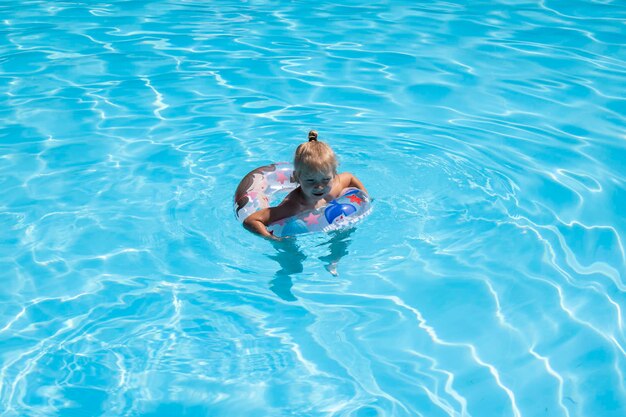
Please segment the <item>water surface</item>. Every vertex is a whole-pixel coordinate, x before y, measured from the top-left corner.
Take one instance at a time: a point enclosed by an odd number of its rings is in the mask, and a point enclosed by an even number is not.
[[[0,2],[0,314],[0,416],[327,416],[622,417],[626,411],[625,257],[623,239],[625,229],[626,6],[616,1],[383,2],[175,1],[54,2],[38,1]],[[293,151],[313,127],[337,151],[342,170],[356,173],[375,199],[373,213],[354,229],[274,244],[247,233],[232,216],[232,196],[241,177],[255,167],[292,158]]]

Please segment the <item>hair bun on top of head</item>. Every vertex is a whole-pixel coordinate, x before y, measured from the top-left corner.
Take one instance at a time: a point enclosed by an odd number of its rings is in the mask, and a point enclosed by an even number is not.
[[[315,130],[311,130],[308,134],[308,138],[309,142],[312,141],[317,141],[318,135],[318,134]]]

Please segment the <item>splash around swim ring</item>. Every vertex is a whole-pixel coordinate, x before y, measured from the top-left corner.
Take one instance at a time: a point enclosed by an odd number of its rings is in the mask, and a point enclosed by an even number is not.
[[[313,232],[326,232],[347,227],[355,223],[369,213],[371,209],[370,197],[362,190],[355,188],[346,188],[341,195],[327,205],[314,210],[309,210],[288,218],[282,219],[269,225],[267,230],[277,237],[282,237]],[[242,222],[251,214],[278,202],[278,196],[291,191],[298,187],[293,175],[293,164],[283,162],[257,168],[246,175],[241,181],[235,193],[234,211],[238,220]]]

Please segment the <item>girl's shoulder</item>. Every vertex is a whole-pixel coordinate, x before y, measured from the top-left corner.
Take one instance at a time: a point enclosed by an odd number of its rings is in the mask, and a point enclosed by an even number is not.
[[[302,197],[301,196],[301,191],[300,187],[297,187],[297,188],[289,192],[285,197],[280,204],[281,205],[287,205],[298,204],[300,201]]]
[[[302,203],[302,199],[299,188],[292,191],[282,200],[280,204],[273,208],[286,217],[289,217],[296,214],[301,211]]]
[[[350,185],[352,177],[354,176],[350,173],[349,172],[345,172],[337,174],[338,184],[342,189],[347,187]]]

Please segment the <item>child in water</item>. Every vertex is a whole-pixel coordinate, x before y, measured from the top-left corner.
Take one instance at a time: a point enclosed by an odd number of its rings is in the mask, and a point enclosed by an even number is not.
[[[253,213],[246,218],[243,223],[248,230],[271,239],[280,240],[268,232],[267,226],[276,221],[293,216],[304,211],[320,208],[340,196],[347,187],[354,187],[367,192],[362,183],[351,173],[337,173],[338,162],[332,149],[325,143],[317,140],[318,136],[316,131],[310,131],[308,135],[308,142],[300,144],[296,150],[294,158],[294,179],[300,184],[296,189],[289,193],[281,203],[277,206],[262,209]]]

